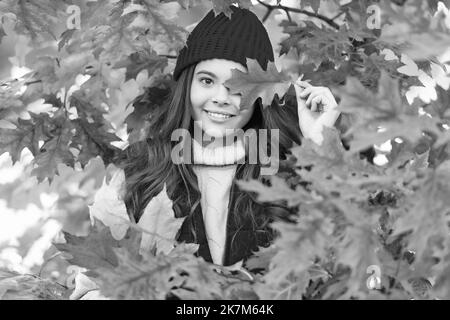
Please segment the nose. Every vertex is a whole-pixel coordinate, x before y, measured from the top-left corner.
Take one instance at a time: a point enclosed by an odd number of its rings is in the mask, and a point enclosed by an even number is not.
[[[230,96],[229,93],[229,89],[223,85],[220,85],[212,100],[215,103],[217,103],[221,105],[229,105],[230,103],[230,99],[229,101]]]

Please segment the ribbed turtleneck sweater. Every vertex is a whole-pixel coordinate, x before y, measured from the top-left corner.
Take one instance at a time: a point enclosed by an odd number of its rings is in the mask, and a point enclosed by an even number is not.
[[[230,191],[232,183],[239,161],[245,158],[245,148],[242,140],[226,146],[211,144],[205,147],[202,146],[193,138],[194,171],[197,176],[198,183],[201,194],[201,205],[205,230],[209,248],[213,262],[219,265],[223,265],[223,261],[226,238],[226,231]]]

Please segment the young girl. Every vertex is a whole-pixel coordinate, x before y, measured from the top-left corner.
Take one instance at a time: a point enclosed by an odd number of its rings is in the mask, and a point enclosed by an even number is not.
[[[125,150],[121,165],[125,173],[126,185],[124,200],[129,214],[138,222],[150,200],[162,191],[165,184],[176,217],[186,217],[176,237],[177,242],[199,243],[198,255],[207,261],[224,266],[239,266],[260,246],[268,246],[274,237],[268,223],[278,218],[287,219],[296,212],[281,203],[259,203],[252,194],[239,189],[236,180],[261,179],[261,164],[249,162],[249,151],[258,147],[242,139],[225,144],[208,143],[208,139],[195,137],[194,131],[200,127],[202,133],[219,141],[231,130],[266,129],[270,132],[274,129],[279,130],[278,148],[280,160],[284,160],[294,142],[300,145],[302,135],[321,145],[323,126],[333,126],[340,113],[336,111],[336,101],[328,88],[312,86],[299,80],[294,84],[298,106],[273,104],[263,109],[259,98],[254,104],[240,108],[241,95],[231,93],[224,83],[231,77],[234,68],[247,73],[246,58],[256,59],[265,71],[268,61],[274,61],[273,50],[265,27],[251,11],[231,6],[233,12],[230,20],[223,13],[215,17],[213,9],[203,18],[187,38],[187,45],[179,53],[173,76],[176,83],[169,104],[156,110],[151,119],[151,131],[147,140],[131,145]],[[186,129],[190,134],[193,157],[191,162],[175,163],[171,153],[178,141],[171,141],[172,133],[178,129]],[[323,110],[318,109],[319,104],[323,105]]]

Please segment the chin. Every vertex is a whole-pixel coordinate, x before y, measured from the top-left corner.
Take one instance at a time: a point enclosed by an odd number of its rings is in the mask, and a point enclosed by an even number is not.
[[[229,130],[234,128],[233,124],[229,123],[216,123],[212,122],[209,118],[205,117],[202,117],[202,119],[203,131],[210,136],[217,137],[222,137],[226,135],[226,130],[228,129]]]
[[[224,129],[214,128],[206,127],[208,128],[204,128],[204,132],[209,136],[214,137],[223,137],[227,134],[226,133]]]

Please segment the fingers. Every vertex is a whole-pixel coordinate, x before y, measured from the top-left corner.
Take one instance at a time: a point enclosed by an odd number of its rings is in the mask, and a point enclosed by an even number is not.
[[[317,88],[313,88],[311,93],[309,95],[306,101],[306,104],[309,105],[311,104],[312,99],[314,99],[314,98],[319,96],[323,96],[323,92],[320,90],[315,89]]]
[[[319,111],[318,108],[319,105],[323,102],[322,100],[322,96],[317,96],[312,99],[311,100],[311,111],[315,112]]]
[[[299,97],[301,94],[303,90],[303,89],[298,86],[300,85],[294,84],[294,88],[296,92],[296,96]]]
[[[308,81],[304,81],[300,80],[302,78],[300,78],[296,81],[296,85],[297,84],[300,86],[305,88],[312,87],[312,86]]]
[[[296,93],[297,99],[298,109],[301,110],[306,107],[305,101],[303,99],[299,98],[303,89],[301,88],[296,84],[294,84],[294,86]]]
[[[322,99],[323,99],[322,102],[324,102],[324,101],[325,96],[324,96],[323,92],[319,91],[316,91],[311,93],[306,101],[306,105],[309,106],[311,104],[312,100],[318,97]]]
[[[300,97],[305,98],[312,93],[315,88],[313,87],[309,87],[307,88],[302,90],[300,94]]]
[[[327,88],[321,87],[311,87],[313,88],[308,88],[303,90],[300,96],[304,97],[308,96],[306,103],[307,106],[310,106],[314,98],[315,100],[316,98],[316,105],[320,102],[325,105],[333,105],[332,101],[334,101],[334,98],[331,93]],[[318,98],[316,97],[320,97],[320,99]]]
[[[335,101],[334,97],[328,87],[316,87],[312,85],[305,81],[301,81],[301,76],[294,85],[296,92],[299,112],[305,109],[314,112],[320,112],[326,111],[338,104]],[[323,108],[320,107],[323,106]]]

